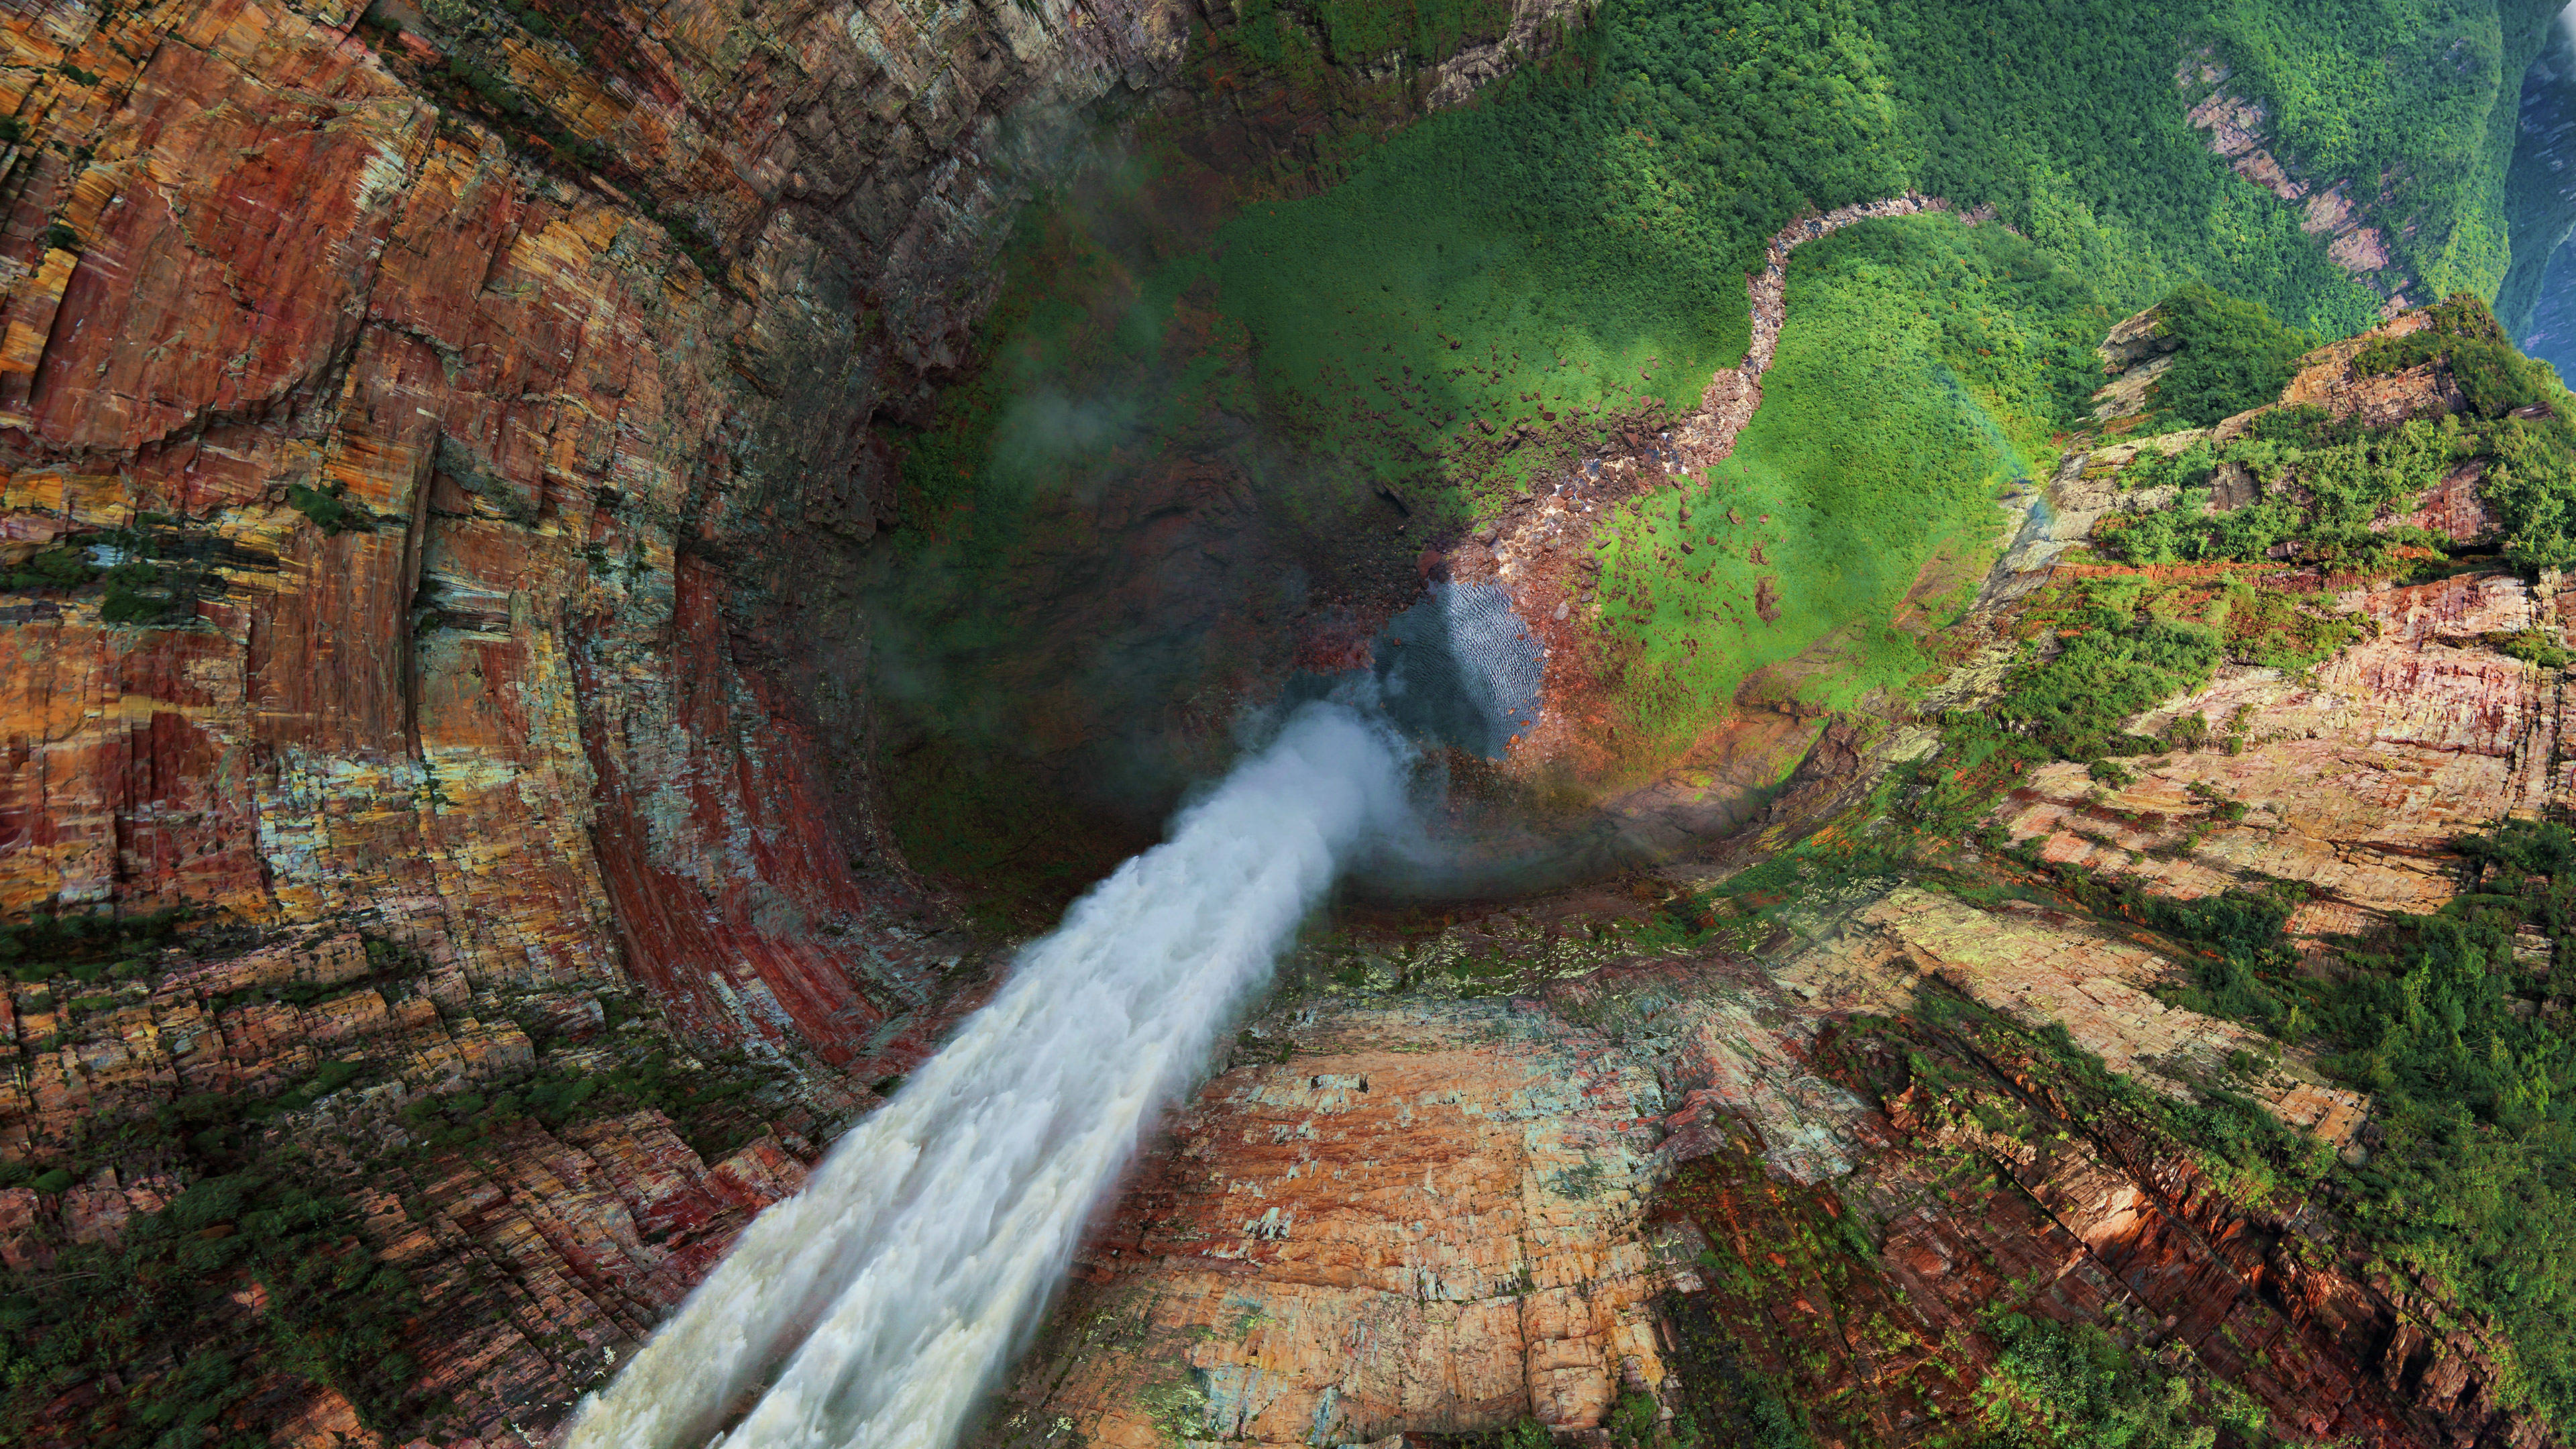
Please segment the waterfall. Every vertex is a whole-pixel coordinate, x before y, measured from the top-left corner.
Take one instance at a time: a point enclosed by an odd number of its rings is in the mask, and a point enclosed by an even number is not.
[[[1299,709],[1273,741],[1177,818],[1167,842],[1132,859],[1072,907],[1057,932],[1023,949],[1001,991],[883,1106],[840,1139],[803,1191],[760,1214],[714,1271],[606,1389],[581,1405],[567,1449],[698,1449],[739,1413],[723,1449],[944,1449],[1027,1334],[1066,1270],[1087,1216],[1130,1160],[1148,1117],[1184,1091],[1345,860],[1402,818],[1405,779],[1399,748],[1385,732],[1341,705],[1316,702]]]

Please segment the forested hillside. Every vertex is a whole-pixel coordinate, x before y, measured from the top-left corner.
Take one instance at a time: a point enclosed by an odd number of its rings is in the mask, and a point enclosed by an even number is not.
[[[2277,162],[2368,211],[2405,286],[2494,294],[2509,264],[2504,191],[2522,74],[2549,29],[2540,0],[2143,0],[1793,0],[1605,0],[1582,30],[1464,103],[1397,131],[1347,123],[1253,180],[1227,174],[1234,215],[1210,232],[1130,218],[1207,212],[1208,163],[1143,131],[1141,155],[1029,212],[981,351],[994,365],[895,441],[905,460],[904,564],[888,604],[906,670],[897,681],[936,740],[967,729],[1017,741],[1019,703],[979,692],[1046,631],[1045,577],[1062,577],[1067,518],[1174,457],[1224,458],[1251,505],[1346,563],[1399,523],[1411,548],[1457,534],[1550,467],[1658,409],[1683,413],[1750,338],[1745,280],[1770,236],[1798,216],[1914,190],[1987,209],[2031,246],[2007,265],[1984,243],[1937,267],[1856,242],[1796,269],[1782,380],[1798,400],[1765,414],[1745,460],[1793,517],[1876,492],[1888,467],[1944,482],[1891,500],[1908,521],[1845,539],[1867,555],[1810,579],[1797,565],[1775,572],[1792,620],[1739,651],[1659,642],[1671,621],[1750,610],[1701,559],[1687,579],[1612,581],[1648,637],[1631,651],[1619,607],[1602,619],[1638,717],[1675,729],[1729,694],[1740,671],[1827,637],[1870,641],[1858,678],[1902,679],[1912,648],[1880,631],[1931,555],[1985,547],[1983,506],[1954,504],[2042,462],[2049,434],[2086,419],[2090,345],[2119,318],[2195,284],[2268,310],[2292,339],[2344,337],[2373,323],[2385,297],[2334,260],[2303,207],[2238,174],[2190,115],[2212,82],[2269,118],[2259,139]],[[1279,81],[1330,93],[1356,73],[1403,75],[1463,36],[1499,33],[1501,10],[1252,1],[1194,39],[1194,63],[1222,95]],[[1206,641],[1176,640],[1168,672],[1136,686],[1163,708]],[[1933,346],[1963,303],[1996,335]],[[2247,381],[2181,376],[2215,407]],[[1838,281],[1833,266],[1898,270]],[[1907,423],[1864,444],[1872,418]],[[1882,583],[1841,587],[1848,568]]]

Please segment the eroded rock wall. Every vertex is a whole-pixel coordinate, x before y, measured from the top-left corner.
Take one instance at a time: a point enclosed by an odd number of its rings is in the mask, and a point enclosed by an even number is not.
[[[1304,184],[1338,124],[1378,126],[1457,101],[1580,13],[1536,2],[1444,64],[1377,76],[1356,62],[1309,84],[1187,71],[1197,7],[1170,3],[589,8],[176,0],[134,8],[47,3],[0,20],[0,922],[188,910],[184,928],[47,962],[41,925],[0,1008],[0,1159],[42,1174],[0,1195],[0,1261],[25,1274],[120,1241],[222,1162],[191,1146],[209,1125],[357,1205],[339,1251],[387,1264],[420,1295],[417,1374],[383,1389],[429,1416],[400,1426],[462,1444],[542,1441],[602,1375],[979,990],[966,938],[888,844],[871,770],[870,631],[850,577],[903,505],[883,421],[919,418],[936,385],[968,368],[997,253],[1019,204],[1141,114],[1224,185],[1199,198],[1213,217],[1250,194]],[[283,1444],[373,1442],[386,1424],[320,1377],[255,1356],[221,1427]],[[85,1383],[43,1411],[65,1444],[120,1433],[167,1363]],[[282,1310],[248,1281],[225,1330],[255,1342]],[[594,1080],[617,1109],[569,1105]]]
[[[857,683],[864,621],[805,608],[784,581],[891,519],[893,486],[868,420],[957,358],[973,302],[953,287],[987,257],[1008,194],[979,145],[1020,112],[1058,113],[1178,58],[1177,20],[1160,11],[963,24],[890,48],[865,11],[819,9],[734,23],[672,14],[600,72],[563,64],[562,46],[494,42],[481,16],[450,26],[454,55],[505,56],[543,116],[706,220],[680,229],[560,151],[437,101],[419,37],[354,26],[354,10],[225,3],[13,16],[10,260],[6,532],[19,562],[54,544],[157,558],[179,596],[144,628],[90,592],[36,590],[10,608],[11,775],[0,896],[11,909],[198,906],[269,924],[341,916],[456,958],[478,984],[652,983],[697,1031],[854,1060],[939,962],[891,930],[922,907],[870,828]]]
[[[1587,964],[1502,999],[1342,1001],[1289,1007],[1254,1024],[1235,1060],[1185,1111],[1086,1247],[1075,1289],[1010,1387],[985,1443],[1034,1445],[1071,1428],[1093,1444],[1146,1446],[1176,1437],[1279,1445],[1496,1431],[1531,1417],[1574,1442],[1597,1442],[1623,1396],[1722,1422],[1741,1369],[1783,1384],[1819,1442],[1937,1443],[1956,1430],[2002,1353],[1983,1316],[1998,1306],[2111,1327],[2247,1390],[2292,1441],[2537,1442],[2532,1425],[2493,1408],[2494,1347],[2390,1277],[2305,1205],[2218,1183],[2153,1114],[2081,1084],[2023,1028],[2056,1023],[2113,1069],[2173,1094],[2265,1045],[2238,1027],[2154,999],[2180,968],[2155,944],[2046,908],[1991,913],[1941,895],[1883,884],[1818,898],[1787,939],[1755,956],[1713,947]],[[2369,1107],[2295,1055],[2259,1067],[2244,1089],[2329,1142],[2348,1143]],[[1932,1000],[1967,1003],[1964,1027],[1923,1027]]]

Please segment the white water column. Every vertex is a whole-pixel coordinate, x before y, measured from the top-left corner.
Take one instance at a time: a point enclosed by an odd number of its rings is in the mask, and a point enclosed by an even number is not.
[[[1341,705],[1312,704],[1177,821],[1167,842],[1131,860],[1074,906],[1057,932],[1024,949],[1001,992],[883,1106],[842,1138],[801,1193],[762,1212],[709,1277],[604,1392],[583,1402],[567,1449],[699,1449],[739,1414],[723,1449],[944,1449],[1024,1340],[1066,1270],[1086,1218],[1132,1157],[1146,1119],[1185,1090],[1346,860],[1405,817],[1403,751],[1381,728]]]

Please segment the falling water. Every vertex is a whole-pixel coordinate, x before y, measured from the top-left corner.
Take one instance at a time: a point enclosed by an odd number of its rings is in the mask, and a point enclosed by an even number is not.
[[[697,1449],[758,1394],[722,1449],[939,1449],[955,1440],[972,1405],[1015,1349],[1067,1267],[1084,1219],[1132,1155],[1145,1117],[1181,1092],[1347,856],[1396,823],[1405,807],[1399,747],[1349,708],[1319,702],[1300,709],[1274,741],[1178,818],[1168,842],[1133,859],[1073,907],[1060,929],[1023,951],[1005,987],[885,1105],[841,1139],[803,1191],[759,1216],[716,1270],[603,1393],[583,1403],[567,1449]]]

